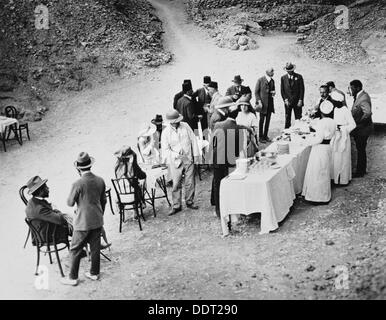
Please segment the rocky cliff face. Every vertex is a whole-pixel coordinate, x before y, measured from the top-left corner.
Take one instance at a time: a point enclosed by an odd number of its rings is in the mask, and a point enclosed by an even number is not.
[[[163,51],[161,38],[162,30],[162,22],[155,16],[153,7],[145,0],[88,0],[88,2],[72,0],[0,0],[0,96],[11,96],[20,88],[35,100],[41,100],[45,92],[60,89],[77,91],[89,86],[95,81],[103,81],[113,75],[134,73],[140,68],[153,67],[168,62],[172,56]],[[39,3],[48,7],[48,29],[41,28],[44,24],[44,17],[34,13]]]

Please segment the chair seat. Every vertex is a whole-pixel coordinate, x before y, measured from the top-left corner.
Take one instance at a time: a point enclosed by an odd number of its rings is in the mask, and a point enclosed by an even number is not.
[[[19,121],[19,129],[20,127],[24,127],[28,126],[28,122],[26,121]]]
[[[123,204],[133,204],[135,200],[134,194],[120,194],[121,202]]]

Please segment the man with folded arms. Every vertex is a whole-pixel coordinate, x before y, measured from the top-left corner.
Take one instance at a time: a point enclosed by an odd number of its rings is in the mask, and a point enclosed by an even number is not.
[[[76,286],[78,283],[78,275],[81,256],[82,251],[86,244],[90,244],[91,266],[90,272],[86,272],[85,276],[92,280],[98,280],[100,271],[100,256],[101,242],[100,238],[103,225],[103,215],[106,203],[105,189],[106,189],[103,179],[93,174],[90,170],[94,162],[94,158],[90,157],[87,152],[81,152],[74,164],[81,177],[73,184],[67,203],[71,207],[77,205],[73,226],[74,228],[70,251],[70,270],[69,277],[61,279],[63,284]]]

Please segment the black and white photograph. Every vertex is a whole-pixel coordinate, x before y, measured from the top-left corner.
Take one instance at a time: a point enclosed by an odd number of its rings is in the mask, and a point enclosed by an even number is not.
[[[160,319],[238,316],[244,311],[237,302],[263,300],[386,300],[386,0],[0,0],[0,254],[0,300],[99,300],[154,301],[149,307],[142,306],[140,319]]]

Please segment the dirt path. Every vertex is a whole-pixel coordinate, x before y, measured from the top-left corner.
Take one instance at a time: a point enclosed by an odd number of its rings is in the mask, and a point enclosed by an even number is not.
[[[349,80],[358,76],[358,70],[349,66],[340,66],[316,62],[304,56],[301,50],[294,45],[297,36],[280,34],[262,38],[257,51],[237,52],[217,48],[205,33],[187,22],[182,1],[151,0],[164,24],[166,48],[175,54],[172,64],[146,71],[131,80],[117,80],[77,94],[58,95],[56,105],[41,123],[31,123],[32,141],[21,146],[11,145],[8,153],[0,152],[0,214],[2,219],[0,249],[4,257],[0,274],[0,298],[52,299],[103,298],[155,298],[229,299],[246,298],[302,298],[313,297],[313,281],[304,270],[310,262],[318,267],[313,278],[321,277],[327,268],[351,260],[355,250],[349,248],[362,237],[361,244],[369,238],[354,229],[345,219],[339,220],[339,205],[349,199],[354,191],[363,189],[363,182],[354,182],[350,188],[337,190],[330,206],[311,207],[301,202],[296,203],[295,208],[278,232],[260,237],[257,218],[241,226],[237,235],[224,240],[220,236],[221,228],[209,205],[210,177],[206,176],[198,186],[197,199],[202,210],[195,212],[186,211],[173,218],[167,217],[168,206],[160,204],[157,218],[152,218],[150,213],[142,234],[134,223],[125,224],[122,234],[118,234],[118,217],[106,212],[105,225],[113,244],[111,263],[102,262],[102,281],[91,284],[81,276],[82,284],[76,288],[61,287],[56,264],[50,266],[50,290],[38,291],[33,288],[34,249],[29,245],[26,250],[22,249],[26,228],[24,224],[24,208],[18,197],[17,189],[33,175],[38,174],[49,179],[51,201],[64,211],[71,212],[65,202],[71,183],[78,177],[71,163],[79,152],[85,150],[96,158],[95,172],[108,180],[113,176],[114,152],[124,144],[134,145],[136,134],[142,125],[157,113],[165,113],[171,106],[173,94],[180,90],[180,84],[184,78],[191,78],[195,88],[200,87],[203,75],[210,75],[219,82],[221,93],[225,92],[235,74],[241,74],[247,84],[253,88],[258,76],[262,75],[267,66],[273,66],[277,72],[275,77],[278,84],[284,63],[290,59],[297,64],[299,72],[304,75],[307,90],[306,105],[311,105],[317,96],[319,84],[333,78],[341,88],[346,88]],[[365,180],[370,186],[377,175],[386,176],[382,160],[386,154],[383,143],[384,133],[372,138],[372,148],[378,148],[371,161],[370,174]],[[272,137],[283,127],[284,119],[282,104],[277,97],[275,114],[272,125]],[[359,74],[367,86],[381,88],[378,72],[369,68]],[[334,238],[336,245],[327,247],[323,243],[328,238]]]

